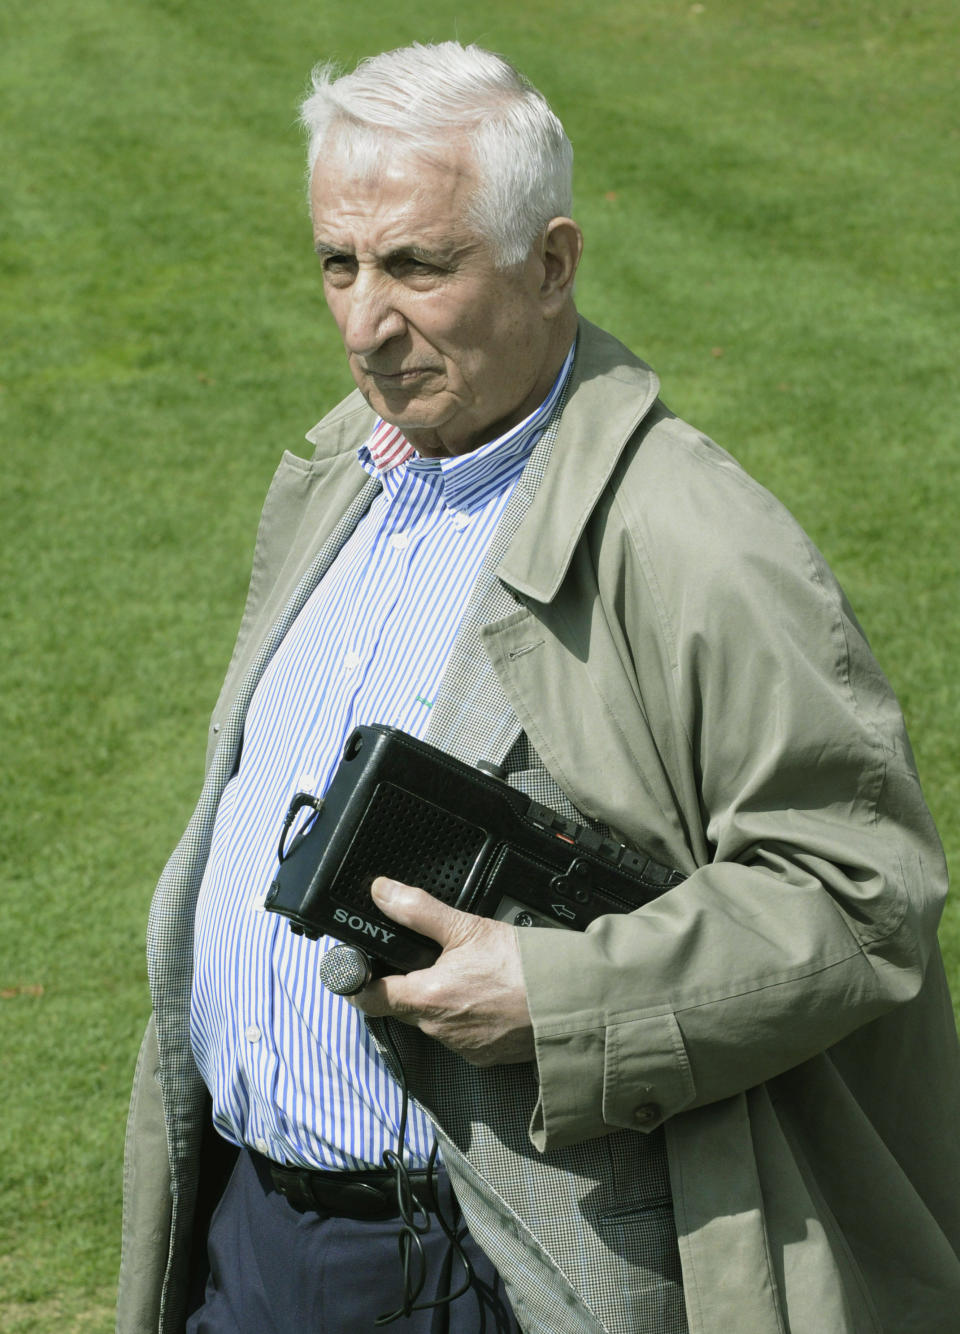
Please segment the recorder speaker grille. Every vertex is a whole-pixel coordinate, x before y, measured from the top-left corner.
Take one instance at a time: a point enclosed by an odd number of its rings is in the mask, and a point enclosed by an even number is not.
[[[384,781],[376,787],[365,816],[347,852],[333,888],[338,901],[364,910],[370,907],[369,886],[378,874],[421,887],[445,903],[455,904],[467,878],[486,842],[487,831],[393,784]]]

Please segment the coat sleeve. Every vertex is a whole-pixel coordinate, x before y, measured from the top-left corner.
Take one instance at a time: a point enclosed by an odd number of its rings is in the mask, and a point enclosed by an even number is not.
[[[553,1147],[626,1126],[650,1131],[675,1113],[739,1093],[795,1066],[918,993],[946,889],[942,853],[922,796],[899,708],[845,599],[816,549],[782,507],[709,442],[678,436],[663,453],[662,473],[654,450],[641,489],[621,486],[592,559],[600,583],[617,587],[616,614],[630,660],[620,665],[640,706],[621,725],[651,730],[659,753],[669,756],[694,870],[682,885],[630,916],[600,918],[586,933],[519,933],[536,1039],[541,1094],[530,1131],[537,1148]]]

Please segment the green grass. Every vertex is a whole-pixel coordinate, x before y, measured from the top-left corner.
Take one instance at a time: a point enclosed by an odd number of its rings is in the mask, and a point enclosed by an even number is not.
[[[905,706],[924,784],[954,866],[960,852],[957,566],[958,205],[955,11],[947,0],[911,8],[862,0],[678,3],[489,2],[478,12],[448,3],[356,6],[165,0],[49,0],[43,7],[8,0],[0,20],[0,421],[3,433],[0,566],[3,890],[0,912],[0,1332],[109,1330],[119,1221],[119,1160],[131,1066],[147,1007],[142,942],[150,889],[198,791],[204,728],[238,621],[258,507],[276,460],[349,385],[322,303],[305,219],[295,106],[314,58],[353,58],[415,38],[478,40],[511,56],[550,96],[577,146],[577,213],[588,235],[578,303],[658,367],[669,404],[725,444],[794,510],[837,569]],[[951,904],[941,932],[955,993],[960,995],[960,910]]]

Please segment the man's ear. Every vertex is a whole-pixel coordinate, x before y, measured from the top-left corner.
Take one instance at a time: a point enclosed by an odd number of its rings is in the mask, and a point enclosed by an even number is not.
[[[550,317],[560,313],[571,299],[574,280],[583,249],[583,235],[578,225],[569,217],[557,217],[548,223],[541,236],[541,255],[544,271],[540,294],[545,316]]]

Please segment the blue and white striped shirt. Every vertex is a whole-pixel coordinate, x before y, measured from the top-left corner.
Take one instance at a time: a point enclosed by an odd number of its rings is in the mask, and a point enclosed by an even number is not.
[[[371,440],[387,470],[378,470],[369,445],[359,450],[362,465],[380,477],[383,489],[302,611],[257,686],[247,717],[240,768],[222,795],[197,910],[191,1028],[195,1058],[212,1095],[215,1124],[223,1135],[281,1162],[343,1169],[380,1165],[384,1150],[396,1147],[401,1095],[369,1037],[362,1015],[317,981],[317,961],[331,940],[311,941],[291,933],[285,920],[263,910],[264,897],[274,875],[279,832],[290,800],[298,790],[324,795],[350,732],[359,723],[385,723],[422,736],[475,579],[499,518],[560,394],[573,360],[573,348],[545,402],[518,427],[471,453],[446,460],[414,455],[394,429],[380,423]],[[434,1137],[426,1116],[412,1106],[405,1149],[412,1165],[425,1164]]]

